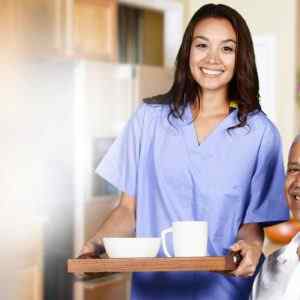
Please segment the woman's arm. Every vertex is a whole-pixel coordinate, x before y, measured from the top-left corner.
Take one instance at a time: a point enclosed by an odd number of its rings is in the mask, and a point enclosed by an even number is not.
[[[255,223],[251,224],[243,224],[240,228],[239,233],[238,231],[237,241],[231,248],[232,251],[240,251],[241,257],[242,255],[242,260],[238,267],[232,274],[236,276],[241,276],[246,277],[254,275],[257,266],[261,257],[264,238],[264,234],[263,230],[259,224]]]
[[[125,193],[122,193],[119,205],[115,208],[101,226],[95,235],[89,240],[85,244],[80,252],[80,256],[89,253],[97,253],[98,248],[103,248],[102,237],[108,236],[113,237],[111,236],[121,237],[130,236],[134,234],[135,228],[135,198],[131,197]]]

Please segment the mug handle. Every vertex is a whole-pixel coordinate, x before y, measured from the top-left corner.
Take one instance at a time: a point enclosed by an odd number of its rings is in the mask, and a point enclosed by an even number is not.
[[[166,237],[166,236],[168,233],[172,233],[173,231],[172,227],[170,227],[166,229],[161,232],[162,245],[164,253],[167,257],[172,257],[169,252],[167,248]]]

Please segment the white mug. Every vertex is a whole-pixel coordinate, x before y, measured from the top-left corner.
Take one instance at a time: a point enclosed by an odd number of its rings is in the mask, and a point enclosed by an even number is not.
[[[191,257],[206,256],[207,254],[208,227],[208,223],[204,221],[178,221],[172,223],[172,227],[166,229],[161,232],[162,243],[164,254],[168,257],[172,257],[167,249],[166,236],[169,232],[173,234],[173,244],[175,257]]]

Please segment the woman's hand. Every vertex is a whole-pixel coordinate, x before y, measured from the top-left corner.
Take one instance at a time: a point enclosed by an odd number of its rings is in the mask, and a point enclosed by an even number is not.
[[[95,255],[95,248],[94,244],[93,244],[89,242],[87,242],[82,248],[77,258],[86,258],[87,255]]]
[[[77,258],[83,259],[92,258],[98,258],[105,253],[105,249],[103,245],[98,243],[95,241],[94,240],[90,240],[85,244],[80,252],[79,256]]]
[[[101,254],[105,254],[105,249],[103,245],[99,244],[98,244],[92,240],[86,243],[83,247],[77,259],[97,259],[101,258]],[[108,274],[106,274],[101,272],[95,273],[83,272],[85,273],[79,273],[75,274],[77,278],[83,279],[87,277],[100,277]]]
[[[239,252],[242,258],[242,259],[236,270],[231,273],[232,275],[246,277],[253,276],[255,272],[261,256],[262,254],[262,250],[264,238],[264,233],[262,228],[259,224],[255,223],[242,224],[239,230],[236,243],[232,245],[230,249],[235,252]]]
[[[255,272],[261,256],[262,254],[262,244],[259,242],[247,242],[244,240],[240,240],[233,245],[229,248],[234,252],[239,252],[242,257],[242,259],[240,263],[235,271],[231,272],[231,274],[235,276],[248,277],[253,276]]]
[[[95,242],[91,240],[89,241],[87,241],[82,248],[79,254],[78,258],[85,258],[85,256],[89,255],[87,254],[95,256],[97,255],[96,250],[96,242]]]

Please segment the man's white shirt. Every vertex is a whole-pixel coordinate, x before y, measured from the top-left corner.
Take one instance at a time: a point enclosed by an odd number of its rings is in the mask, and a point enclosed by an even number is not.
[[[300,245],[300,233],[298,233],[288,245],[276,251],[266,258],[264,262],[261,270],[257,275],[255,279],[250,298],[252,300],[300,300],[300,261],[297,253],[297,249]]]

